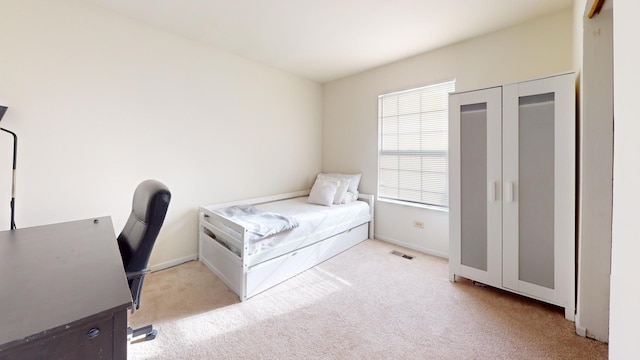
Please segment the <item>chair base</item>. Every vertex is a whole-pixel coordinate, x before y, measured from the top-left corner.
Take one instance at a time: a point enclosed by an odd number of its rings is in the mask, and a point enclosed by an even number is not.
[[[136,342],[148,341],[156,338],[157,334],[157,330],[153,329],[153,325],[151,324],[135,329],[130,328],[132,327],[128,327],[127,334],[131,336],[131,338],[136,338],[144,334],[144,338],[136,339]]]

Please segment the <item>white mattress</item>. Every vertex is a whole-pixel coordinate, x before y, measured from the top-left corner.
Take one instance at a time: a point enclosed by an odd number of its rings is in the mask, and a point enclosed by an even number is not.
[[[304,240],[305,245],[321,240],[338,231],[345,231],[349,229],[354,220],[368,216],[370,211],[368,203],[362,201],[356,201],[346,204],[334,205],[329,207],[307,203],[308,196],[256,205],[254,206],[261,210],[292,216],[301,224],[293,229],[258,240],[252,241],[248,246],[249,257],[287,244]]]

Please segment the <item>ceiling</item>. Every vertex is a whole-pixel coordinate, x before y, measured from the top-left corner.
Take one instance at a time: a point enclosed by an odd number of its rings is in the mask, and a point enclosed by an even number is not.
[[[319,82],[330,81],[509,26],[572,6],[573,0],[183,0],[83,0],[134,19],[213,46],[252,60]]]

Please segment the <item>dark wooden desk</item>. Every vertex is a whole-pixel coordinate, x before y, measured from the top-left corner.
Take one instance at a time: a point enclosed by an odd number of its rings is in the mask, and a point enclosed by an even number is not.
[[[126,359],[127,343],[127,311],[132,301],[110,217],[104,217],[64,223],[0,232],[0,359]]]

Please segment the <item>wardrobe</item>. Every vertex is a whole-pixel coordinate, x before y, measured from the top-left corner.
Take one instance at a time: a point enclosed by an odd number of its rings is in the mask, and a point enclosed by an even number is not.
[[[575,320],[575,296],[576,160],[575,73],[565,73],[538,79],[471,91],[452,93],[449,98],[449,152],[450,280],[455,281],[460,277],[564,307],[566,319]]]

